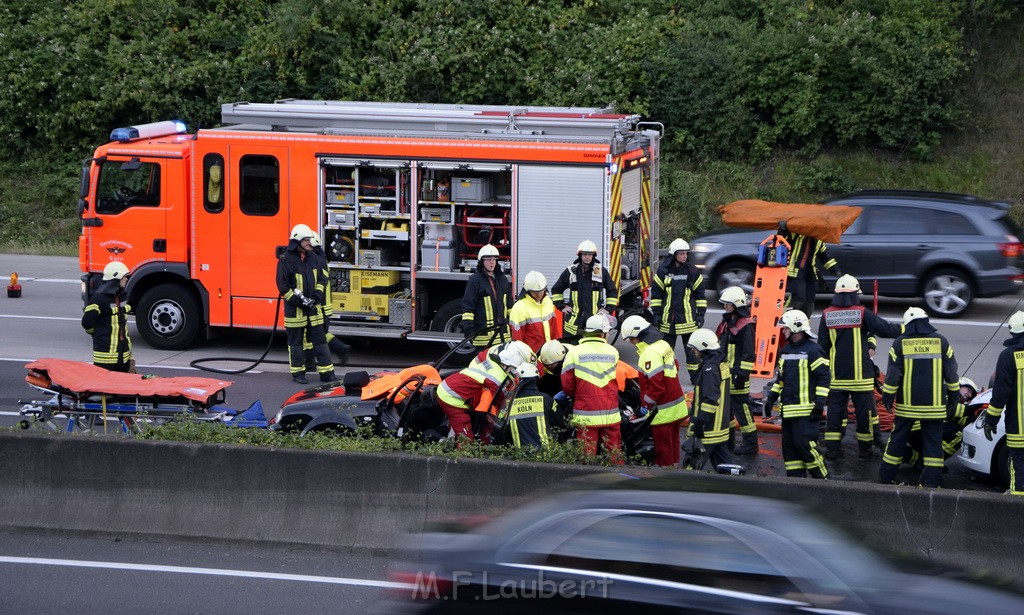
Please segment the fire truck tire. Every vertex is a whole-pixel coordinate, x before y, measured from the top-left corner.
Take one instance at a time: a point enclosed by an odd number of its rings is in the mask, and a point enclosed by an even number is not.
[[[201,317],[198,299],[190,292],[178,284],[160,284],[145,292],[140,300],[136,314],[136,325],[142,338],[152,347],[165,350],[182,350],[188,348],[196,339],[200,330]]]
[[[453,300],[443,305],[437,312],[431,321],[430,330],[436,332],[461,333],[460,327],[462,315],[461,300]],[[475,352],[474,347],[467,343],[454,352],[449,360],[450,364],[465,364]],[[450,348],[455,347],[455,342],[450,342],[446,344]]]

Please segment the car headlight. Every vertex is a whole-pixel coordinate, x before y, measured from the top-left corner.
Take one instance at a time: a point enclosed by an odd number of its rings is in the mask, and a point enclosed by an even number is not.
[[[719,243],[705,242],[696,243],[691,246],[691,252],[704,253],[710,253],[716,251],[721,248],[723,244]]]

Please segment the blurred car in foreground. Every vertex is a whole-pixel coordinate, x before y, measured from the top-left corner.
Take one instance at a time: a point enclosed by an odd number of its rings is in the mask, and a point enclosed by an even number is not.
[[[929,574],[909,574],[791,503],[755,496],[680,490],[681,482],[655,492],[649,480],[634,480],[631,488],[572,492],[544,500],[473,528],[454,526],[410,537],[408,558],[393,570],[392,580],[407,584],[387,612],[442,613],[677,613],[879,613],[908,614],[1020,613],[1024,612],[1024,595]]]
[[[927,312],[936,317],[959,317],[967,310],[975,297],[991,297],[1017,293],[1024,279],[1024,245],[1020,242],[1021,231],[1009,216],[1009,203],[990,201],[969,195],[897,190],[893,191],[863,191],[827,200],[824,205],[849,205],[863,208],[862,213],[844,234],[840,245],[828,244],[829,253],[837,259],[842,271],[858,278],[865,293],[871,293],[873,282],[877,279],[879,294],[884,296],[921,298]],[[766,230],[724,229],[696,237],[691,242],[690,262],[703,269],[709,288],[720,290],[733,284],[751,288],[758,244],[771,232]],[[826,290],[834,287],[834,277],[824,271]]]
[[[1004,488],[1009,488],[1009,480],[1008,450],[1006,444],[1005,413],[1001,415],[991,441],[985,438],[983,428],[987,407],[991,399],[992,389],[977,395],[973,404],[984,404],[976,419],[964,427],[962,442],[957,458],[960,463],[980,476],[988,477]]]

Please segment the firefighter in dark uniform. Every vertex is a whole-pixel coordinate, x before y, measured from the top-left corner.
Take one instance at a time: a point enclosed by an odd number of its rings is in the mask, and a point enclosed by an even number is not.
[[[327,383],[336,379],[326,340],[322,306],[327,282],[317,264],[311,241],[314,232],[305,224],[298,224],[293,227],[288,245],[278,262],[276,280],[278,289],[284,300],[285,327],[288,341],[290,370],[293,380],[300,384],[308,384],[305,374],[305,357],[303,345],[307,338],[312,345],[320,380]]]
[[[129,270],[125,264],[120,262],[111,262],[104,267],[102,281],[85,308],[81,322],[83,327],[93,338],[93,364],[115,372],[130,372],[132,360],[132,346],[127,329],[127,315],[132,310],[125,301],[124,291],[129,275]]]
[[[554,409],[552,397],[539,391],[536,384],[539,374],[535,363],[525,362],[514,370],[520,381],[513,396],[508,403],[507,424],[496,444],[511,444],[517,448],[531,447],[537,449],[546,447],[553,441],[550,429],[558,424]]]
[[[727,446],[731,419],[729,395],[730,369],[725,350],[721,348],[717,336],[709,329],[697,329],[688,338],[688,344],[694,354],[700,361],[694,382],[694,393],[687,436],[695,436],[700,440],[706,451],[706,458],[712,469],[721,464],[732,463],[732,458]]]
[[[597,313],[611,313],[618,305],[618,291],[605,267],[596,258],[597,250],[596,243],[586,239],[577,246],[577,259],[563,271],[552,288],[552,300],[557,308],[564,313],[563,329],[567,340],[577,340],[588,318]]]
[[[958,403],[959,387],[956,362],[953,350],[949,343],[929,322],[927,315],[921,308],[911,307],[903,314],[904,333],[895,339],[890,350],[882,401],[886,408],[895,408],[894,428],[884,452],[880,472],[881,483],[893,484],[905,454],[905,447],[915,422],[920,421],[923,469],[920,479],[922,485],[928,487],[940,487],[944,461],[941,444],[943,424],[947,414]]]
[[[942,426],[942,448],[944,460],[954,456],[961,448],[964,427],[971,422],[973,417],[967,413],[967,407],[977,395],[979,391],[976,384],[969,378],[960,378],[959,401],[954,408],[947,408],[947,414]],[[922,442],[920,427],[920,421],[916,421],[911,430],[907,445],[907,451],[904,456],[903,463],[912,466],[923,465]]]
[[[668,255],[659,268],[651,289],[652,297],[649,305],[654,314],[656,327],[663,333],[665,341],[674,349],[677,337],[682,337],[684,350],[687,355],[687,368],[692,383],[698,366],[698,359],[689,348],[688,341],[690,335],[703,326],[707,307],[702,273],[693,264],[688,262],[689,244],[682,239],[678,238],[671,242]]]
[[[339,338],[330,332],[330,318],[333,313],[333,306],[331,297],[332,287],[327,257],[323,249],[319,234],[314,232],[310,241],[313,249],[310,256],[316,259],[316,265],[325,281],[323,302],[321,306],[325,335],[329,349],[336,357],[335,365],[343,366],[347,364],[350,347]],[[305,372],[311,372],[315,370],[315,360],[312,344],[307,338],[304,343],[305,361]]]
[[[787,291],[789,295],[787,306],[800,310],[810,318],[813,312],[817,288],[817,281],[821,276],[818,266],[819,262],[836,276],[842,276],[841,271],[836,260],[829,255],[825,243],[815,238],[790,232],[784,228],[786,224],[780,224],[783,230],[783,235],[791,245],[791,256],[787,271]]]
[[[787,476],[798,477],[827,478],[828,472],[824,459],[817,449],[820,419],[829,393],[830,375],[828,360],[820,346],[814,341],[807,315],[798,309],[785,312],[779,322],[788,343],[779,350],[778,377],[766,399],[765,408],[766,416],[770,414],[776,400],[781,401],[782,429],[782,451]]]
[[[837,280],[831,306],[823,311],[819,326],[819,344],[828,356],[831,374],[831,384],[828,398],[827,423],[825,435],[826,455],[831,460],[841,455],[841,441],[845,434],[849,399],[855,405],[857,426],[856,435],[860,458],[870,458],[873,444],[882,449],[881,435],[876,431],[877,421],[874,393],[874,365],[871,359],[876,346],[875,335],[892,339],[900,335],[900,327],[885,320],[860,305],[860,289],[858,279],[845,274]]]
[[[731,417],[736,420],[742,435],[742,443],[736,448],[733,440],[736,431],[731,428],[728,443],[730,450],[739,455],[756,454],[759,450],[757,427],[749,408],[750,374],[754,370],[755,350],[755,322],[750,316],[748,299],[744,290],[739,287],[730,287],[723,290],[719,297],[724,309],[723,319],[715,331],[720,343],[726,350],[731,372],[730,385],[730,397]]]
[[[461,304],[462,310],[461,331],[467,335],[480,332],[472,338],[472,343],[478,351],[511,340],[508,324],[508,313],[513,303],[511,284],[498,265],[499,251],[492,245],[488,244],[479,249],[477,267],[467,284]]]
[[[1024,312],[1018,310],[1009,319],[1010,338],[1004,342],[1005,349],[1001,352],[997,360],[992,398],[985,415],[984,432],[986,439],[990,440],[997,429],[999,416],[1005,411],[1006,446],[1008,453],[1010,484],[1009,495],[1024,495],[1024,421],[1021,416],[1024,411]]]

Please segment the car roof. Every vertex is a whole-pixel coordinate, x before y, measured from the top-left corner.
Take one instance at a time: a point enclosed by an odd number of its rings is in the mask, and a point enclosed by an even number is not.
[[[869,203],[882,203],[896,205],[908,205],[945,206],[962,211],[965,207],[991,211],[986,217],[995,218],[1009,211],[1010,203],[1005,201],[994,201],[971,195],[941,192],[908,190],[864,190],[824,200],[823,204],[840,204],[857,205]]]

